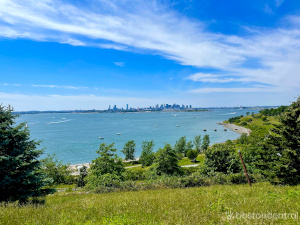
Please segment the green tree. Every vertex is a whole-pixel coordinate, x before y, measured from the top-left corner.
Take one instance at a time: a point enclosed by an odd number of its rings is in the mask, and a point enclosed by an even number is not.
[[[142,165],[142,167],[147,166],[149,166],[153,164],[155,157],[154,153],[153,152],[154,142],[152,141],[144,141],[142,144],[142,152],[139,160]]]
[[[246,112],[247,117],[250,113],[251,112]]]
[[[114,179],[122,179],[122,174],[125,170],[124,164],[121,158],[118,157],[116,153],[114,153],[118,150],[114,147],[114,143],[108,145],[104,143],[102,143],[99,148],[97,152],[100,156],[93,160],[92,161],[91,167],[89,171],[87,181],[88,179],[87,185],[92,188],[95,187],[99,186],[103,180],[102,176],[106,175],[107,176],[113,176]]]
[[[69,165],[70,164],[63,164],[61,160],[60,162],[55,155],[56,154],[52,155],[48,155],[45,159],[41,160],[42,164],[42,167],[43,171],[47,176],[53,180],[53,184],[70,184],[74,182],[74,180],[72,176],[71,175],[71,171],[68,169]]]
[[[82,166],[79,170],[79,175],[78,177],[76,186],[79,187],[84,187],[86,184],[86,178],[88,174],[87,168],[86,166]]]
[[[185,155],[186,149],[186,137],[184,136],[180,138],[176,141],[176,143],[174,147],[176,152]]]
[[[205,156],[204,165],[211,170],[215,172],[229,173],[233,173],[240,172],[240,165],[239,161],[238,156],[234,149],[230,146],[226,144],[214,144],[212,147],[205,151]]]
[[[17,116],[12,114],[13,109],[10,107],[5,107],[0,104],[0,201],[19,201],[19,203],[24,203],[31,197],[39,197],[55,191],[46,187],[49,183],[46,179],[45,174],[42,173],[41,168],[41,162],[38,160],[43,151],[41,150],[37,150],[38,142],[34,140],[30,140],[30,135],[29,130],[24,122],[18,125],[15,124],[15,119]]]
[[[201,151],[201,135],[199,135],[195,137],[193,141],[195,148],[198,152],[199,154]]]
[[[135,156],[134,156],[136,144],[135,144],[134,140],[130,140],[132,141],[128,141],[124,146],[122,151],[121,151],[125,156],[125,160],[134,160],[135,158]]]
[[[194,146],[192,141],[188,141],[190,142],[187,142],[185,150],[185,154],[186,156],[188,151],[193,149]]]
[[[286,112],[281,114],[280,120],[281,124],[276,126],[276,128],[272,130],[273,134],[270,135],[267,143],[273,150],[272,159],[273,159],[270,163],[270,175],[272,182],[277,183],[294,185],[300,183],[300,118],[300,101],[296,101],[298,102],[293,102]]]
[[[210,140],[209,135],[205,135],[202,142],[202,148],[203,150],[207,150],[209,146],[210,142]]]
[[[187,153],[187,157],[191,160],[192,160],[196,159],[198,155],[198,151],[196,150],[189,150]]]
[[[157,164],[156,171],[158,175],[166,174],[169,175],[180,174],[182,170],[181,171],[181,167],[178,164],[178,158],[175,151],[172,148],[169,144],[165,144],[164,148],[159,150],[157,153]]]

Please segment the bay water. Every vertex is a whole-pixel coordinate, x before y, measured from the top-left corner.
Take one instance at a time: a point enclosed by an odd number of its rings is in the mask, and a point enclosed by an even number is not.
[[[99,149],[99,145],[104,142],[108,144],[115,143],[118,156],[125,158],[121,151],[126,142],[130,140],[134,140],[136,144],[136,157],[140,157],[142,142],[153,140],[155,144],[155,151],[163,147],[166,142],[174,146],[179,137],[186,136],[187,140],[192,140],[197,134],[203,137],[207,133],[210,137],[211,144],[224,142],[229,139],[232,140],[237,139],[240,135],[230,130],[224,132],[224,127],[217,124],[229,118],[252,112],[257,113],[257,110],[243,109],[217,109],[217,110],[197,112],[160,112],[138,113],[60,113],[38,114],[22,114],[16,120],[17,123],[26,122],[30,131],[31,138],[42,141],[39,148],[45,148],[45,154],[56,154],[57,158],[65,163],[77,164],[90,162],[99,155],[95,152]],[[100,136],[105,139],[99,139]]]

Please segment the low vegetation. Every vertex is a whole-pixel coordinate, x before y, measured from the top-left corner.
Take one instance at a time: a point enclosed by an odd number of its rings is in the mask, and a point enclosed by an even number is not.
[[[68,224],[151,224],[264,224],[297,224],[296,214],[300,209],[300,187],[280,186],[276,186],[265,183],[253,184],[251,188],[247,185],[217,185],[204,187],[190,188],[149,190],[136,192],[125,192],[98,194],[84,192],[80,191],[62,192],[47,196],[45,205],[29,205],[21,207],[14,203],[0,206],[0,225],[15,224],[59,224],[63,225]],[[278,214],[278,218],[272,217],[268,220],[269,212],[273,215]],[[257,217],[251,217],[252,214]]]

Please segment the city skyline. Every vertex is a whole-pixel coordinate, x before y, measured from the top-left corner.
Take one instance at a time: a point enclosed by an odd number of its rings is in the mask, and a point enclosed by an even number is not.
[[[3,105],[11,105],[18,111],[42,110],[91,109],[96,106],[103,110],[111,103],[125,107],[127,103],[132,107],[146,107],[161,102],[185,102],[197,107],[233,107],[238,105],[255,106],[287,105],[299,95],[300,77],[299,71],[300,45],[300,2],[283,0],[244,1],[236,0],[228,1],[216,0],[182,1],[166,0],[130,1],[104,0],[98,1],[36,0],[7,0],[0,3],[0,100]]]

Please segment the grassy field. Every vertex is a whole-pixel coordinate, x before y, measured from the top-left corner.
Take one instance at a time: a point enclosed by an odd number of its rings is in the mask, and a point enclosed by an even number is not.
[[[296,224],[300,223],[296,216],[300,209],[300,186],[293,187],[283,186],[273,186],[267,183],[258,183],[250,187],[247,185],[231,185],[204,187],[181,189],[169,189],[153,190],[134,192],[125,192],[101,194],[96,194],[81,192],[60,192],[46,197],[46,204],[38,206],[31,205],[23,206],[18,206],[15,204],[10,204],[6,206],[0,205],[0,224],[6,225],[11,224],[128,224]],[[274,219],[276,216],[281,218]]]
[[[257,131],[261,133],[265,133],[269,132],[272,127],[273,129],[275,124],[281,124],[276,116],[268,116],[266,121],[263,121],[262,118],[263,118],[259,112],[259,114],[255,114],[253,118],[252,115],[245,116],[241,118],[239,123],[234,122],[236,125],[248,128],[253,131]],[[247,123],[247,125],[243,125],[243,121]],[[228,123],[228,121],[223,121],[226,123]],[[253,121],[248,121],[251,119]]]

